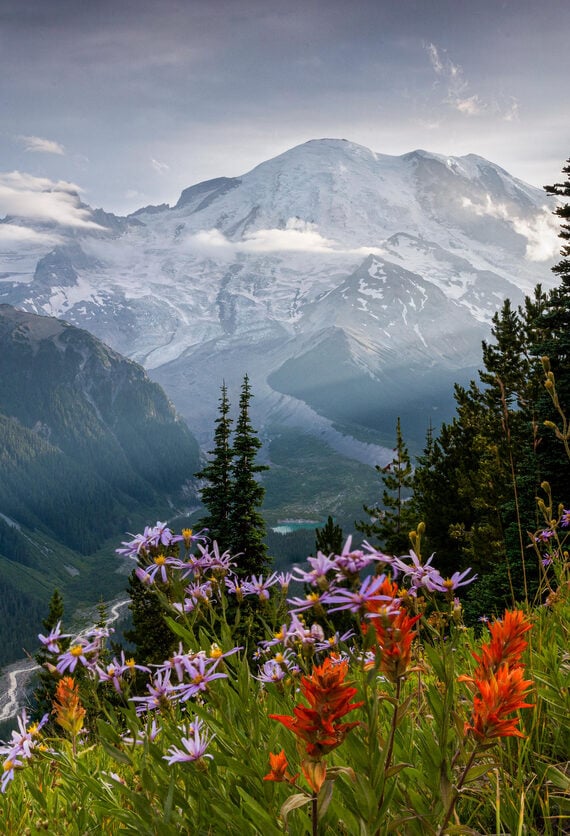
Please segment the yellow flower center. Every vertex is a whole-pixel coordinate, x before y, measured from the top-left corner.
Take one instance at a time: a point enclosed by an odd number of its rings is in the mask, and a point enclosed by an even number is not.
[[[130,667],[134,667],[135,663],[135,659],[131,657],[125,661],[125,664]]]
[[[161,566],[165,564],[166,560],[166,556],[164,555],[158,555],[158,556],[154,558],[154,563],[157,565]]]
[[[3,767],[3,771],[8,771],[13,768],[14,764],[14,762],[10,760],[6,760],[4,763]]]
[[[214,659],[219,658],[223,655],[223,651],[221,649],[216,643],[212,644],[210,654],[210,658]]]
[[[69,651],[72,656],[77,657],[81,656],[83,652],[84,649],[82,645],[78,644],[73,646],[72,646]]]
[[[32,735],[32,736],[36,734],[38,730],[38,723],[34,723],[29,726],[27,730],[28,734]]]

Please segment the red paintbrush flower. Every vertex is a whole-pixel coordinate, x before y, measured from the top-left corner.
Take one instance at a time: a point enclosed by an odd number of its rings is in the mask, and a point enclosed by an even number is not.
[[[528,644],[523,637],[525,633],[531,629],[531,625],[521,610],[507,611],[502,620],[497,620],[489,626],[492,641],[482,645],[480,656],[472,654],[479,665],[474,674],[475,679],[487,678],[491,674],[497,672],[502,665],[507,665],[510,669],[521,665],[521,657]]]
[[[270,772],[262,779],[268,781],[294,783],[298,776],[298,772],[295,776],[291,776],[287,770],[289,765],[283,748],[280,753],[277,754],[269,753],[270,767]]]
[[[511,669],[506,665],[502,665],[497,672],[492,674],[488,679],[475,679],[475,685],[480,694],[474,697],[473,713],[471,723],[466,723],[465,732],[472,731],[475,737],[484,741],[497,737],[512,736],[524,737],[517,727],[518,723],[518,717],[508,718],[508,715],[522,708],[535,707],[524,700],[533,681],[523,679],[524,673],[520,666]]]
[[[420,619],[422,615],[410,616],[405,609],[394,610],[378,602],[371,601],[367,606],[370,620],[375,630],[378,649],[380,653],[380,670],[391,682],[397,682],[406,672],[410,663],[412,642],[417,633],[412,630],[413,625]],[[398,589],[396,584],[387,579],[386,586],[386,594],[397,595]],[[368,629],[367,623],[362,629]]]
[[[316,760],[342,743],[349,730],[358,725],[358,721],[340,724],[339,720],[349,712],[361,706],[362,702],[350,703],[358,690],[344,681],[348,670],[347,660],[334,662],[328,656],[321,666],[315,666],[312,675],[302,677],[300,687],[310,707],[298,705],[294,709],[294,716],[284,715],[269,715],[270,719],[275,719],[291,730],[299,739],[307,756]]]

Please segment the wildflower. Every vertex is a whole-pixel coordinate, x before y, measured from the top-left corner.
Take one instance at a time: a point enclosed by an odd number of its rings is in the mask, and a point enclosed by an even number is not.
[[[451,577],[444,580],[443,579],[439,585],[435,578],[432,578],[432,583],[437,586],[439,586],[439,591],[451,594],[453,592],[460,587],[470,584],[478,578],[477,574],[467,577],[472,570],[469,568],[462,572],[456,571]]]
[[[164,672],[158,671],[155,677],[147,686],[148,696],[136,697],[131,697],[130,701],[139,703],[136,708],[136,713],[140,715],[146,710],[159,710],[168,707],[171,701],[176,698],[174,687],[170,682],[170,669]]]
[[[277,582],[279,585],[283,594],[287,594],[290,583],[293,577],[292,572],[279,572],[277,575]]]
[[[70,733],[75,738],[83,727],[83,722],[86,712],[81,703],[77,684],[72,677],[64,676],[59,681],[56,689],[53,712],[56,716],[56,721],[62,728]]]
[[[303,598],[295,597],[297,598],[287,599],[287,603],[294,605],[290,610],[292,614],[312,609],[318,614],[324,614],[323,603],[327,602],[326,593],[312,592],[307,595]]]
[[[0,793],[4,794],[10,781],[12,781],[14,777],[14,770],[19,767],[23,766],[22,762],[14,755],[10,756],[4,761],[2,775],[0,779]]]
[[[209,684],[216,679],[227,678],[227,674],[215,671],[218,659],[214,660],[208,659],[203,656],[196,656],[188,665],[187,670],[191,679],[191,683],[183,683],[174,687],[174,691],[180,693],[179,701],[185,701],[197,695],[198,693],[206,691]]]
[[[62,638],[70,638],[71,634],[61,634],[61,621],[58,621],[57,625],[52,629],[48,636],[38,635],[40,642],[46,647],[49,652],[56,654],[60,654],[60,647],[59,643]]]
[[[560,520],[560,527],[566,528],[570,526],[570,509],[563,509]]]
[[[349,730],[358,725],[358,721],[342,723],[338,721],[351,711],[361,706],[363,702],[351,703],[352,699],[358,691],[344,681],[348,670],[348,663],[345,659],[335,665],[328,656],[321,666],[314,666],[312,676],[302,676],[300,684],[301,690],[310,707],[298,704],[294,709],[294,716],[282,715],[269,715],[270,719],[275,719],[291,730],[297,737],[308,758],[318,760],[325,754],[341,744]]]
[[[61,674],[66,672],[73,673],[78,663],[87,668],[92,669],[96,661],[96,658],[87,658],[98,653],[99,649],[97,643],[92,643],[80,638],[70,646],[68,650],[58,656],[58,662],[55,669]]]
[[[412,641],[416,634],[412,629],[415,623],[420,619],[420,615],[412,617],[403,609],[395,610],[380,604],[376,601],[369,601],[367,605],[368,615],[371,619],[376,635],[377,647],[380,654],[380,668],[383,674],[392,682],[397,682],[406,672],[410,662]],[[385,589],[391,588],[392,595],[399,590],[396,584],[388,580],[385,584]]]
[[[333,558],[329,557],[318,551],[316,557],[308,557],[307,561],[313,568],[309,571],[303,570],[296,566],[293,574],[293,580],[309,584],[313,586],[317,586],[322,589],[327,589],[329,585],[326,575],[335,569],[335,562]]]
[[[287,771],[289,765],[283,748],[280,753],[277,754],[269,753],[270,767],[270,772],[262,779],[268,781],[294,783],[299,773],[293,776]]]
[[[521,667],[511,669],[505,664],[487,679],[476,679],[475,685],[479,693],[474,699],[473,712],[471,723],[465,723],[465,732],[471,731],[478,740],[486,741],[496,737],[513,736],[524,737],[523,733],[517,729],[518,717],[510,718],[506,717],[519,709],[535,707],[524,700],[533,681],[523,679],[524,673]]]
[[[258,577],[254,575],[248,580],[244,582],[243,587],[244,594],[257,594],[259,599],[262,601],[268,600],[270,596],[269,588],[277,582],[277,573],[273,572],[264,582],[262,574]]]
[[[532,627],[521,610],[506,611],[503,619],[494,621],[489,627],[491,642],[482,645],[480,657],[476,653],[472,654],[478,665],[474,675],[474,680],[488,678],[489,674],[497,672],[502,665],[506,665],[510,667],[521,666],[521,657],[527,645],[524,635]],[[473,681],[473,679],[466,677],[461,677],[462,681]]]
[[[422,564],[417,554],[411,549],[408,557],[411,559],[411,565],[406,564],[404,561],[408,556],[397,558],[393,558],[392,567],[397,569],[403,572],[404,576],[410,578],[411,587],[410,592],[415,592],[421,588],[425,588],[430,592],[440,591],[443,580],[438,570],[430,564],[435,555],[433,553],[424,565]]]
[[[203,734],[202,730],[203,722],[200,718],[195,718],[193,722],[187,727],[180,729],[187,735],[180,740],[184,749],[184,751],[172,745],[168,750],[168,755],[162,757],[167,760],[169,765],[178,762],[191,762],[196,761],[202,758],[214,758],[211,754],[206,753],[206,749],[215,735],[211,735]]]
[[[392,559],[366,544],[368,548],[368,554],[361,550],[351,550],[352,539],[352,535],[349,535],[341,553],[334,556],[334,564],[337,571],[336,579],[339,581],[346,577],[351,578],[356,576],[363,570],[367,568],[375,561],[387,563]]]
[[[384,601],[393,604],[393,600],[390,595],[382,594],[381,589],[386,576],[385,575],[375,576],[369,575],[364,580],[359,590],[352,590],[345,588],[340,588],[331,593],[327,594],[324,600],[327,605],[336,603],[340,605],[329,609],[330,613],[342,610],[348,610],[353,613],[358,613],[362,614],[366,611],[368,603],[372,601]]]

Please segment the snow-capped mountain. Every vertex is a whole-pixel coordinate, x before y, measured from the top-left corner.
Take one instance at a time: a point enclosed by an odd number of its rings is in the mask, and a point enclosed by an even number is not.
[[[234,392],[247,370],[255,392],[254,418],[269,434],[282,424],[315,433],[338,449],[364,461],[379,462],[383,453],[369,441],[391,437],[396,415],[410,414],[405,423],[421,437],[434,408],[434,421],[449,413],[453,381],[471,377],[480,361],[480,342],[488,335],[490,319],[506,295],[515,303],[538,282],[553,284],[550,268],[558,251],[555,226],[545,194],[478,156],[450,157],[418,150],[401,156],[382,155],[343,139],[312,140],[260,165],[240,178],[219,178],[185,188],[175,206],[148,206],[123,219],[98,210],[90,216],[99,228],[53,229],[27,221],[44,235],[56,234],[58,245],[16,245],[0,254],[0,300],[34,312],[60,317],[89,330],[122,353],[143,364],[164,387],[203,442],[207,443],[223,378]]]

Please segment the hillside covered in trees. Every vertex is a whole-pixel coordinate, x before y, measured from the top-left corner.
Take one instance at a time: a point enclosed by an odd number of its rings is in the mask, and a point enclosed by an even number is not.
[[[0,653],[0,664],[18,656],[35,635],[54,587],[59,587],[72,605],[120,592],[125,579],[100,572],[101,557],[92,557],[111,537],[114,541],[147,514],[157,514],[195,500],[186,493],[198,464],[198,446],[184,422],[179,419],[160,387],[149,380],[141,367],[116,353],[85,331],[49,317],[39,317],[2,304],[0,314],[0,628],[4,639]]]

